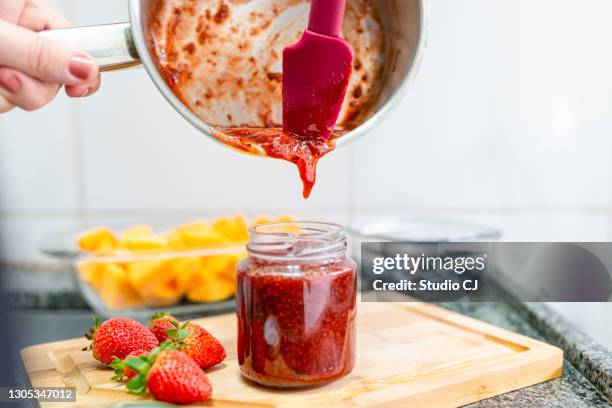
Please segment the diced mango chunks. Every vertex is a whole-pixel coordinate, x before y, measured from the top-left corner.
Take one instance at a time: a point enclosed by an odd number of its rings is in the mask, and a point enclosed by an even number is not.
[[[97,292],[109,309],[148,307],[165,307],[175,305],[185,298],[193,302],[214,302],[227,299],[235,294],[237,277],[236,265],[247,256],[246,248],[230,254],[173,258],[172,252],[232,246],[241,246],[248,241],[248,227],[264,223],[292,221],[291,216],[271,217],[261,217],[249,222],[243,215],[217,218],[212,221],[200,220],[177,226],[164,233],[155,232],[149,225],[136,225],[121,231],[118,238],[111,229],[105,227],[89,230],[79,237],[78,245],[81,250],[96,253],[96,258],[90,261],[79,261],[76,266],[79,276]],[[123,256],[133,254],[140,259],[121,262],[104,262],[104,257],[116,254]]]
[[[246,243],[248,240],[248,223],[245,217],[239,215],[234,217],[226,217],[220,218],[214,221],[212,226],[214,230],[225,237],[232,242],[241,242]]]
[[[233,259],[232,263],[229,267],[222,271],[219,275],[224,277],[230,280],[236,284],[237,282],[237,266],[241,261],[247,257],[247,251],[242,252],[230,255]]]
[[[199,248],[209,246],[217,246],[228,242],[228,239],[220,233],[214,229],[210,223],[202,220],[179,226],[168,234],[168,239],[174,249],[188,249]]]
[[[101,227],[88,230],[79,236],[77,244],[80,249],[84,251],[99,251],[112,250],[117,248],[118,242],[112,230],[106,227]]]
[[[273,217],[264,215],[256,218],[251,221],[251,225],[254,226],[265,224],[274,223],[291,222],[295,220],[293,216],[289,215],[282,215],[278,217]]]
[[[120,239],[120,248],[125,249],[137,251],[155,250],[159,250],[164,249],[168,246],[168,242],[166,238],[162,236],[155,234],[151,234],[149,235],[131,236],[124,238]]]
[[[142,299],[132,286],[129,281],[127,273],[123,268],[115,264],[107,264],[104,270],[99,291],[100,296],[105,304],[110,309],[114,309],[137,308],[143,305]]]
[[[101,286],[103,275],[105,271],[107,264],[102,263],[88,262],[79,262],[76,266],[79,274],[83,281],[91,285],[94,289],[98,290]]]
[[[130,282],[135,289],[136,290],[142,293],[146,293],[149,291],[149,287],[154,286],[158,283],[158,281],[165,278],[164,273],[164,269],[165,262],[163,261],[151,260],[153,261],[135,261],[127,264],[127,270]]]
[[[254,226],[255,226],[268,223],[272,221],[272,218],[271,218],[267,216],[259,216],[251,221],[251,225]]]
[[[140,224],[142,225],[136,225],[126,228],[121,231],[121,239],[129,238],[134,236],[149,235],[155,234],[153,230],[149,225]]]
[[[172,261],[139,261],[129,263],[127,267],[128,275],[133,288],[137,291],[144,301],[145,305],[158,307],[165,306],[169,306],[177,303],[183,297],[185,290],[185,285],[179,285],[179,271],[173,268]]]
[[[236,259],[230,255],[218,255],[214,256],[202,257],[202,267],[200,270],[206,271],[207,274],[215,275],[224,271],[229,268],[235,268],[236,264]]]
[[[172,261],[172,267],[175,272],[175,278],[176,286],[183,295],[188,288],[192,280],[194,275],[204,268],[202,258],[196,257],[194,258],[186,258],[176,259]]]
[[[119,240],[119,248],[137,251],[158,250],[166,248],[168,245],[168,241],[163,235],[157,234],[148,226],[144,225],[137,225],[124,230],[123,230]]]
[[[235,294],[236,286],[233,281],[220,275],[198,274],[196,282],[187,292],[187,299],[193,302],[215,302],[227,299]]]

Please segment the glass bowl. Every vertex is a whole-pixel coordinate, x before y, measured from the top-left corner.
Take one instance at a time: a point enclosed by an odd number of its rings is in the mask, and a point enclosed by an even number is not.
[[[82,251],[77,244],[84,231],[74,230],[50,236],[43,241],[41,247],[42,252],[53,257],[65,260],[71,264],[76,285],[85,300],[96,313],[104,317],[123,316],[144,319],[159,311],[165,311],[178,315],[212,314],[231,310],[234,306],[234,297],[236,286],[236,266],[246,255],[247,222],[243,219],[240,229],[240,236],[244,235],[243,239],[218,238],[215,234],[208,237],[201,230],[199,236],[191,231],[189,245],[180,247],[173,242],[155,249],[149,241],[134,239],[129,246],[120,232],[130,228],[126,225],[98,228],[119,238],[117,248]],[[168,224],[149,227],[154,238],[166,242],[184,238],[175,232],[180,228],[205,222],[211,224],[206,220],[177,226]],[[137,226],[132,228],[145,228],[145,226]]]

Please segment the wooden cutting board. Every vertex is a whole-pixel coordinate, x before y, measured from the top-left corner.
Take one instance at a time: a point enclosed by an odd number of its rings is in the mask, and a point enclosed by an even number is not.
[[[562,376],[563,352],[558,348],[484,323],[438,307],[421,303],[360,303],[358,313],[358,331],[357,366],[350,375],[334,383],[322,387],[297,390],[282,390],[260,387],[243,379],[240,374],[236,354],[236,324],[234,314],[203,319],[198,322],[219,337],[228,350],[228,358],[221,366],[208,373],[213,386],[213,399],[207,406],[228,407],[369,406],[456,407]],[[88,342],[83,338],[38,345],[24,349],[21,354],[32,385],[36,387],[63,387],[65,383],[52,359],[72,358],[91,389],[88,393],[77,395],[77,402],[63,406],[99,407],[136,398],[126,393],[123,385],[110,381],[111,373],[92,358],[90,352],[80,351]],[[60,407],[59,403],[48,403],[41,406]]]

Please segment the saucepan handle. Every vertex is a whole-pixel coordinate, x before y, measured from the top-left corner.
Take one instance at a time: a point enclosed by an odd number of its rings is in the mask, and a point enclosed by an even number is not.
[[[141,63],[134,43],[130,23],[117,23],[104,25],[78,27],[44,31],[40,34],[52,40],[78,50],[86,52],[92,56],[98,64],[101,71],[112,71],[127,68]]]

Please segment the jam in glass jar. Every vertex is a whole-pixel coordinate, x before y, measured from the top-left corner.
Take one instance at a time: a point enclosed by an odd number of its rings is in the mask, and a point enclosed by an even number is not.
[[[328,383],[350,373],[355,364],[356,263],[346,256],[346,237],[343,228],[335,224],[304,222],[291,222],[261,225],[251,228],[248,248],[249,256],[238,265],[237,309],[238,327],[238,358],[242,374],[259,384],[277,387],[298,387]]]

